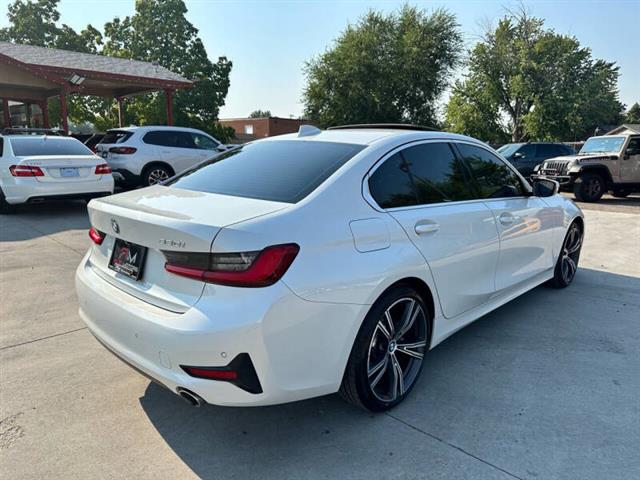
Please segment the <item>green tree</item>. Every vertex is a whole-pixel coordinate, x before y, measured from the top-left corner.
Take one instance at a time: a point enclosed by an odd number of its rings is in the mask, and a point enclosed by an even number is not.
[[[625,123],[636,124],[640,124],[640,104],[636,101],[630,108],[627,112],[624,119]]]
[[[263,110],[257,109],[259,110],[254,110],[249,116],[249,118],[267,118],[272,116],[270,111],[268,110]]]
[[[103,50],[104,54],[157,62],[164,67],[194,81],[195,87],[177,91],[174,98],[174,115],[175,123],[211,131],[228,91],[229,85],[229,75],[233,64],[225,57],[221,57],[214,63],[209,60],[204,46],[198,35],[198,31],[185,17],[187,9],[183,0],[136,0],[136,11],[133,16],[122,19],[117,18],[105,25],[106,42]],[[147,124],[165,123],[164,98],[162,94],[155,93],[135,98],[126,103],[126,123]],[[170,26],[170,28],[159,28],[159,26]]]
[[[622,106],[618,100],[618,68],[615,64],[592,58],[590,50],[581,46],[576,38],[558,34],[549,29],[545,29],[543,20],[531,17],[524,10],[507,15],[499,21],[497,27],[486,31],[483,38],[470,52],[467,75],[453,95],[447,109],[447,122],[454,131],[465,132],[468,127],[473,132],[477,131],[479,117],[491,125],[490,132],[482,132],[488,140],[508,134],[514,142],[526,139],[537,140],[572,140],[588,136],[598,124],[614,124],[619,121]]]
[[[176,124],[198,128],[210,132],[225,142],[229,137],[229,130],[216,125],[219,108],[223,105],[229,86],[229,76],[232,65],[225,57],[221,57],[214,63],[210,61],[197,30],[185,17],[187,10],[183,0],[136,0],[134,16],[115,19],[105,25],[104,34],[90,25],[78,33],[66,24],[58,25],[60,17],[57,7],[59,0],[15,0],[8,8],[9,27],[0,30],[0,39],[27,44],[58,48],[87,53],[98,53],[155,62],[195,82],[194,88],[176,91],[174,98],[174,119]],[[69,101],[69,121],[79,124],[88,120],[99,130],[105,130],[118,124],[117,108],[114,99],[86,96],[70,96]],[[154,93],[127,100],[125,120],[126,124],[164,124],[166,120],[163,93]],[[53,99],[49,101],[52,121],[59,117],[59,100]]]
[[[320,126],[356,123],[392,122],[408,122],[433,126],[436,121],[436,102],[449,83],[452,72],[459,60],[462,38],[455,17],[444,9],[437,10],[430,15],[414,7],[405,6],[398,11],[385,15],[379,12],[371,11],[345,30],[329,50],[307,62],[304,70],[307,82],[303,95],[306,116]]]

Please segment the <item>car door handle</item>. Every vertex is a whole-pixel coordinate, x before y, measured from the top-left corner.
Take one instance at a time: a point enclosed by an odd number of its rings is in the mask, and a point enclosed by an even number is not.
[[[421,235],[438,232],[437,231],[441,228],[438,224],[434,223],[417,223],[415,226],[415,230],[416,234]]]
[[[515,217],[510,213],[504,212],[499,216],[499,220],[502,225],[505,226],[509,226],[513,224],[515,220]]]

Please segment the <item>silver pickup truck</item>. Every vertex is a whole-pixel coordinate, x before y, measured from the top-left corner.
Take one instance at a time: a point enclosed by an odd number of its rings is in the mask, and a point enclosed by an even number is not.
[[[613,196],[622,198],[634,192],[640,192],[640,134],[627,133],[619,135],[608,135],[589,138],[583,146],[577,155],[556,157],[546,160],[535,168],[532,178],[546,178],[559,181],[561,190],[573,191],[577,201],[596,202],[608,191],[612,191]]]

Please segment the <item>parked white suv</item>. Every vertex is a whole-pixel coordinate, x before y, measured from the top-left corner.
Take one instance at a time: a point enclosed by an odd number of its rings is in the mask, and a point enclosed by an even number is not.
[[[573,191],[577,201],[596,202],[610,189],[614,197],[623,198],[634,192],[640,192],[640,135],[634,134],[623,134],[591,137],[586,142],[577,155],[563,156],[549,159],[534,169],[534,178],[548,178],[559,182],[562,190]]]
[[[115,179],[119,183],[149,186],[165,180],[226,149],[217,139],[197,129],[165,126],[136,126],[109,130],[96,148],[97,153],[107,161],[113,170]]]
[[[67,199],[76,198],[87,199],[113,194],[114,182],[109,166],[79,141],[74,138],[43,135],[0,135],[0,213],[10,213],[15,205],[25,203],[34,203],[52,199]]]

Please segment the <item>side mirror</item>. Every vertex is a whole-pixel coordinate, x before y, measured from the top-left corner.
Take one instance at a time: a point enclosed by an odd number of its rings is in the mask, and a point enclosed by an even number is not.
[[[541,179],[539,178],[534,180],[532,185],[533,195],[539,197],[550,197],[557,194],[559,190],[559,183],[556,181],[548,179]]]
[[[227,150],[228,148],[224,145],[220,144],[214,149],[218,152],[223,152]]]
[[[516,159],[520,159],[525,157],[525,155],[524,154],[520,152],[517,152],[513,154],[513,158]]]

